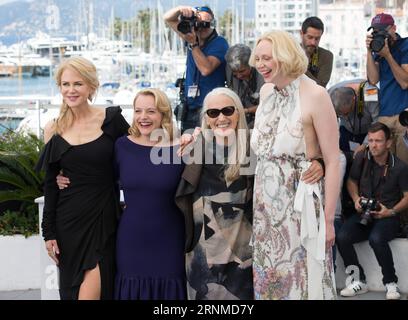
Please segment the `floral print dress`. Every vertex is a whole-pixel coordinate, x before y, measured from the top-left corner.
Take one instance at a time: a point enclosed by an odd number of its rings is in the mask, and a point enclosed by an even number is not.
[[[255,299],[316,299],[310,292],[310,284],[308,278],[313,270],[307,270],[311,259],[301,241],[302,213],[294,209],[295,199],[300,175],[308,166],[310,162],[306,160],[306,151],[299,99],[299,86],[302,76],[280,91],[274,89],[259,106],[256,115],[255,126],[251,140],[251,145],[257,156],[257,164],[254,189],[253,238],[252,237],[253,257],[254,291]],[[323,245],[323,252],[321,278],[312,285],[319,288],[321,294],[319,299],[336,299],[336,294],[331,249],[326,251]],[[322,214],[317,201],[312,201],[316,214],[315,221]],[[316,184],[317,190],[322,190],[322,186]]]

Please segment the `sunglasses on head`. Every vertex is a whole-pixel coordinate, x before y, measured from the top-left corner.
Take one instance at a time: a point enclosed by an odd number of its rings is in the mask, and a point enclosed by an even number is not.
[[[211,118],[217,118],[220,114],[221,113],[225,116],[231,116],[235,111],[235,107],[233,106],[227,106],[220,109],[208,109],[206,110],[206,114]]]
[[[211,13],[211,11],[209,7],[205,6],[198,6],[194,7],[196,11],[199,11]]]

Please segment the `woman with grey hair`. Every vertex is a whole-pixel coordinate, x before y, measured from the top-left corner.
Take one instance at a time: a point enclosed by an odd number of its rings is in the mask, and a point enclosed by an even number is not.
[[[249,244],[252,233],[252,206],[253,172],[247,171],[246,157],[249,146],[249,133],[245,119],[244,109],[238,96],[229,88],[216,88],[207,95],[203,104],[201,133],[197,135],[194,144],[194,163],[186,166],[175,197],[176,203],[184,214],[186,230],[186,271],[188,299],[193,300],[218,300],[253,299],[252,252]]]
[[[264,83],[263,77],[253,67],[249,66],[249,59],[251,55],[251,49],[247,46],[243,44],[237,44],[230,47],[227,52],[225,57],[226,61],[226,76],[227,86],[233,90],[239,96],[244,107],[247,122],[249,128],[253,128],[254,119],[256,110],[259,103],[259,93],[260,89]]]

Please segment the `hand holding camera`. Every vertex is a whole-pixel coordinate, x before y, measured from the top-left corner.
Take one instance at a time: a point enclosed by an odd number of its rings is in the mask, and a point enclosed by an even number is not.
[[[390,52],[389,48],[388,41],[390,37],[388,31],[379,29],[379,30],[374,29],[372,33],[367,35],[366,42],[366,46],[369,51],[372,51],[383,57],[387,56]]]
[[[373,198],[365,198],[361,197],[356,200],[356,204],[358,203],[362,211],[361,215],[360,224],[366,226],[370,224],[375,219],[380,219],[390,217],[394,215],[393,210],[389,209],[382,204],[377,200]],[[357,205],[356,208],[357,210]]]
[[[362,211],[361,218],[359,223],[365,226],[369,225],[372,221],[376,214],[382,211],[384,206],[377,201],[376,199],[372,198],[364,198],[362,197],[358,199],[359,205]]]
[[[179,6],[178,9],[180,16],[182,16],[186,18],[190,18],[190,19],[195,15],[195,11],[193,7],[187,6]]]
[[[179,10],[181,14],[179,17],[180,22],[178,23],[177,28],[178,31],[183,34],[186,35],[193,32],[193,31],[197,31],[201,29],[207,29],[211,27],[211,22],[209,21],[202,21],[199,16],[196,9],[189,7],[183,7]]]

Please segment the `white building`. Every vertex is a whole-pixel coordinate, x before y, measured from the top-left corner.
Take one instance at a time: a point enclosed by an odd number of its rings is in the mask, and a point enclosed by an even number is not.
[[[317,15],[318,9],[318,0],[255,0],[255,22],[257,34],[259,35],[271,30],[284,30],[298,36],[303,21],[308,17]]]
[[[336,0],[329,4],[320,3],[318,16],[321,18],[325,25],[325,30],[320,42],[320,46],[329,50],[334,54],[334,66],[332,76],[327,88],[333,84],[345,80],[356,78],[366,78],[366,50],[365,43],[367,32],[367,28],[370,26],[372,17],[381,12],[385,12],[393,15],[397,27],[397,31],[402,37],[406,36],[408,17],[402,13],[407,12],[408,1],[406,1],[402,8],[397,8],[394,3],[388,3],[389,6],[384,8],[376,7],[375,1],[371,0]]]
[[[365,1],[352,1],[348,0],[342,1],[336,1],[331,4],[320,4],[319,11],[319,16],[325,24],[325,30],[320,42],[320,46],[333,52],[334,58],[334,64],[332,76],[328,88],[332,84],[345,80],[356,78],[365,78],[365,73],[366,51],[365,44],[367,29],[370,25],[371,19],[374,13],[374,8],[369,5],[362,3]]]

